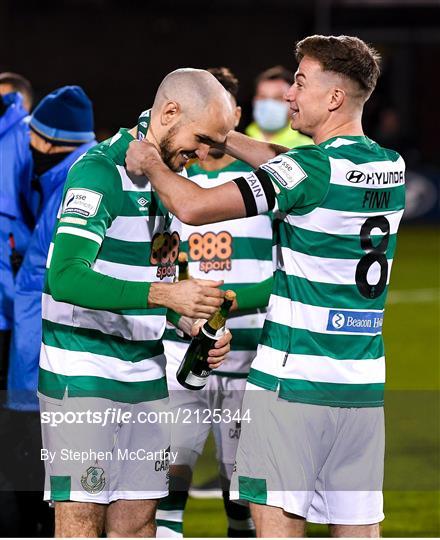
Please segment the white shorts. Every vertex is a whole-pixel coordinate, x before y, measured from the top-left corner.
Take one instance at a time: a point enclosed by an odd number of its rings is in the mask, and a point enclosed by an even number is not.
[[[314,523],[350,525],[373,524],[384,520],[382,491],[384,456],[384,419],[383,408],[340,408],[289,402],[278,398],[277,393],[247,384],[242,410],[249,409],[250,422],[242,422],[242,432],[231,482],[231,500],[239,499],[282,508],[287,512],[301,516]]]
[[[65,398],[57,403],[40,398],[40,404],[43,446],[42,455],[45,465],[45,500],[89,502],[107,504],[116,500],[157,499],[168,495],[168,471],[173,459],[170,453],[170,425],[160,419],[160,412],[168,410],[169,398],[134,404],[121,403],[101,398]]]
[[[211,374],[204,388],[196,391],[183,388],[176,380],[176,372],[179,364],[188,345],[176,342],[164,341],[167,358],[167,378],[170,397],[170,406],[174,413],[174,419],[179,415],[179,421],[173,423],[171,435],[171,448],[178,452],[176,464],[194,466],[197,457],[202,454],[205,443],[211,429],[212,430],[216,445],[216,456],[219,463],[226,466],[221,469],[229,478],[231,473],[235,457],[241,429],[240,418],[241,405],[247,378],[235,378]]]

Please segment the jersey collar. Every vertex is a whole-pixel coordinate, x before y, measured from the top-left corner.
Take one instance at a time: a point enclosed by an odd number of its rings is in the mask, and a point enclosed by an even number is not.
[[[146,138],[146,137],[151,120],[151,109],[149,109],[142,112],[138,119],[137,132],[137,138],[138,140],[142,140]]]

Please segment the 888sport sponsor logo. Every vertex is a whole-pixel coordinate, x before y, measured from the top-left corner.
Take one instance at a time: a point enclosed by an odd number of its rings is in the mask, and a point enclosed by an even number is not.
[[[196,233],[191,234],[188,239],[189,255],[190,259],[197,262],[200,261],[199,270],[205,273],[212,271],[230,271],[232,267],[231,257],[233,252],[232,243],[232,237],[230,233],[225,231],[218,232],[220,233],[208,232],[204,234]]]
[[[161,280],[167,277],[174,277],[176,274],[176,262],[179,252],[180,238],[177,232],[167,233],[156,233],[152,240],[150,258],[150,264],[154,266],[158,266],[156,276]]]

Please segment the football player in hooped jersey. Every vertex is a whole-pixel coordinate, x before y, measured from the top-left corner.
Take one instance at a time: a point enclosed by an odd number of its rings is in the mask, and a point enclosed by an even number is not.
[[[228,317],[228,326],[234,334],[231,350],[222,366],[211,374],[205,387],[198,391],[184,390],[176,380],[176,371],[189,345],[188,341],[181,340],[175,330],[167,330],[164,337],[164,344],[167,361],[167,377],[171,406],[176,410],[180,409],[191,410],[194,414],[210,412],[210,416],[199,422],[176,424],[171,427],[172,449],[177,452],[177,459],[171,468],[170,493],[169,497],[160,502],[156,518],[158,529],[157,536],[182,536],[183,514],[188,495],[189,483],[195,463],[202,451],[211,428],[214,434],[217,450],[225,509],[228,521],[228,537],[256,535],[248,507],[229,500],[229,485],[240,432],[240,408],[249,368],[255,354],[263,325],[272,282],[272,228],[271,217],[266,214],[247,219],[227,221],[205,226],[195,227],[183,224],[180,229],[181,249],[188,253],[190,275],[194,278],[223,279],[225,288],[236,290],[239,310]],[[220,150],[212,149],[205,160],[195,162],[187,169],[188,177],[201,187],[217,186],[253,170],[249,165],[226,154]],[[236,114],[231,120],[230,128],[234,129],[239,124],[241,108],[237,106],[238,81],[227,68],[214,68],[209,70],[229,92]],[[248,286],[267,280],[266,293],[262,294],[261,309],[246,309],[246,297],[249,293]],[[230,411],[230,418],[225,417],[219,422],[212,420],[219,411]]]
[[[156,502],[168,494],[168,469],[171,457],[169,426],[161,420],[161,413],[167,413],[168,398],[162,337],[165,328],[167,307],[190,318],[208,318],[222,304],[224,292],[218,288],[222,281],[193,279],[186,282],[173,283],[179,247],[179,234],[172,227],[172,218],[146,177],[129,175],[124,166],[127,145],[136,137],[154,141],[160,149],[162,157],[172,170],[180,172],[190,157],[205,158],[210,146],[201,139],[224,141],[234,112],[226,92],[218,94],[216,80],[208,73],[198,70],[178,70],[165,78],[158,89],[152,109],[142,114],[136,127],[122,130],[85,154],[70,168],[48,257],[48,269],[42,303],[43,341],[41,348],[38,391],[40,399],[43,442],[42,456],[46,469],[45,499],[55,501],[55,537],[98,537],[105,531],[108,537],[154,536]],[[229,350],[230,333],[226,333],[209,353],[211,367],[218,367]]]
[[[383,314],[404,200],[405,165],[398,153],[381,147],[365,135],[362,128],[362,109],[375,87],[380,70],[378,53],[358,38],[347,36],[311,36],[296,44],[296,56],[299,63],[294,82],[287,93],[292,127],[312,137],[316,145],[289,150],[254,141],[233,131],[228,134],[224,147],[228,153],[251,164],[256,170],[221,186],[205,190],[167,170],[154,146],[132,142],[127,154],[127,169],[148,174],[166,206],[186,223],[199,224],[265,213],[277,204],[281,220],[277,231],[276,266],[273,289],[258,351],[250,371],[242,410],[250,409],[251,422],[243,423],[231,485],[231,498],[249,500],[258,536],[304,537],[306,521],[330,524],[332,537],[378,537],[380,520],[384,519],[382,493],[384,449],[383,397],[385,377],[385,363],[382,336]]]

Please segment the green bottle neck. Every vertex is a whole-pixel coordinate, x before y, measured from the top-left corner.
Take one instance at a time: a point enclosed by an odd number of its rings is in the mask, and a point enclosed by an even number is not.
[[[213,331],[212,333],[215,333],[223,327],[225,326],[226,320],[230,309],[232,305],[232,301],[228,300],[224,300],[222,305],[208,320],[205,324],[208,328],[205,328],[208,332]]]
[[[181,281],[188,279],[189,279],[189,275],[188,262],[186,261],[182,263],[178,263],[178,270],[179,268],[178,275],[178,280]]]

